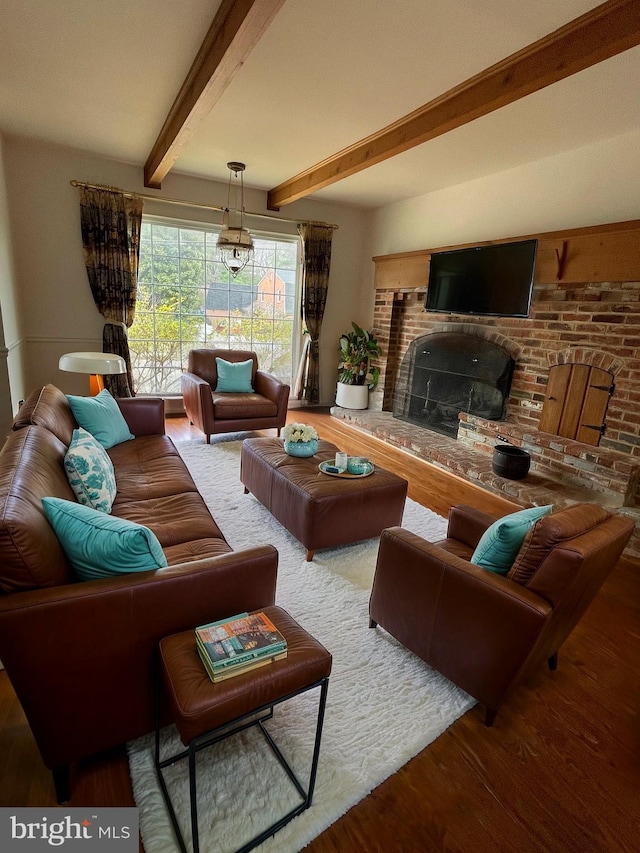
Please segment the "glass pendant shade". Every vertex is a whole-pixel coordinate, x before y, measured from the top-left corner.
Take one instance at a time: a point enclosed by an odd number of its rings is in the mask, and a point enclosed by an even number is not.
[[[240,227],[226,227],[220,232],[217,245],[221,260],[234,277],[244,268],[253,255],[253,244],[251,236],[247,229]]]
[[[244,201],[243,173],[245,164],[233,161],[226,164],[230,171],[227,206],[223,219],[223,227],[218,237],[217,245],[220,259],[234,278],[246,265],[252,257],[254,249],[252,239],[248,230],[243,227]],[[240,205],[237,204],[237,186],[235,190],[236,196],[236,208],[231,208],[231,190],[232,182],[231,171],[235,174],[236,179],[240,173]],[[238,225],[231,225],[231,215],[235,212],[239,221]]]

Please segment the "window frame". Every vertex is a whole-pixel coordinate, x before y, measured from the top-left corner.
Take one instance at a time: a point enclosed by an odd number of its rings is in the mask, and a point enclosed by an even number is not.
[[[302,288],[302,240],[298,234],[273,232],[251,228],[250,232],[254,240],[264,240],[274,242],[283,242],[296,244],[296,263],[294,289],[294,300],[292,317],[291,354],[291,384],[294,383],[301,352],[302,342],[301,294]],[[148,223],[217,235],[222,229],[222,225],[214,223],[169,216],[153,213],[143,213],[143,224]],[[180,391],[160,390],[158,391],[137,392],[137,396],[150,396],[168,399],[181,397]],[[259,290],[258,304],[263,304],[267,301]],[[181,362],[181,371],[187,371],[187,363]],[[217,346],[213,341],[203,346]],[[135,345],[132,339],[131,349],[135,351]],[[205,267],[205,279],[203,287],[207,286]],[[181,336],[176,342],[181,343],[183,340]],[[277,266],[267,268],[275,271]],[[275,305],[275,290],[273,301]],[[205,263],[209,260],[205,256]],[[234,279],[230,277],[230,284]],[[224,344],[219,345],[224,349]]]

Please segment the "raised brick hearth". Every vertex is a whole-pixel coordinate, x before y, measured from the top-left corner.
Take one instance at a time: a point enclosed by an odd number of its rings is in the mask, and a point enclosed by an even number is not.
[[[432,464],[445,471],[452,473],[524,507],[552,504],[557,508],[580,502],[595,502],[640,521],[640,506],[623,506],[624,495],[629,488],[636,489],[638,469],[635,465],[615,473],[615,463],[629,463],[623,454],[614,453],[615,459],[606,452],[593,454],[599,449],[539,433],[535,441],[551,444],[558,457],[559,470],[548,471],[539,454],[540,444],[531,440],[532,436],[514,426],[509,430],[505,422],[487,422],[477,425],[487,432],[485,443],[461,441],[416,426],[393,417],[391,412],[367,410],[354,410],[332,407],[332,415],[359,429]],[[492,466],[493,447],[497,443],[490,434],[507,435],[511,444],[524,447],[532,453],[532,468],[523,480],[508,480],[493,473]],[[640,523],[625,553],[640,559]],[[581,480],[573,480],[574,469],[584,465],[591,476]],[[605,472],[611,463],[612,478],[607,482]]]
[[[457,443],[471,450],[486,454],[491,460],[494,448],[504,442],[527,450],[531,458],[530,472],[557,487],[584,493],[590,499],[610,508],[637,505],[637,493],[640,476],[640,461],[614,450],[602,447],[597,447],[502,421],[492,421],[461,413]]]

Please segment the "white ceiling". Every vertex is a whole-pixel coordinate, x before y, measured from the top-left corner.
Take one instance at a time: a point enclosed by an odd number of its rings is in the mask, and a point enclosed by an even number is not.
[[[269,189],[408,113],[447,90],[598,5],[597,0],[288,0],[175,164],[173,171],[227,181],[229,159],[246,162],[245,185]],[[0,52],[0,131],[43,139],[143,166],[218,7],[216,0],[0,0],[2,48]],[[626,52],[438,138],[317,192],[313,197],[371,207],[413,196],[640,129],[640,46]]]

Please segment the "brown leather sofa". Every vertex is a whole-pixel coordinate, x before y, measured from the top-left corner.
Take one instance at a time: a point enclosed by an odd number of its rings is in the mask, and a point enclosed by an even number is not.
[[[259,609],[274,604],[278,554],[271,545],[233,552],[212,517],[170,438],[164,434],[164,409],[162,399],[127,398],[118,401],[134,438],[108,450],[114,464],[118,491],[111,513],[149,526],[158,537],[169,564],[167,568],[75,583],[62,549],[42,510],[41,498],[48,495],[74,501],[62,463],[76,423],[64,394],[50,384],[33,394],[20,409],[0,456],[0,656],[26,715],[45,764],[52,770],[60,803],[69,799],[69,764],[153,730],[153,679],[155,650],[161,638],[241,611]]]
[[[212,434],[275,428],[278,435],[285,424],[290,387],[274,376],[259,370],[256,353],[249,351],[210,349],[196,349],[189,352],[188,361],[188,371],[181,375],[181,388],[185,409],[190,422],[204,432],[208,444]],[[252,375],[252,385],[255,393],[238,393],[220,392],[216,390],[217,380],[216,357],[235,363],[249,360],[253,360]]]
[[[633,531],[633,521],[592,504],[578,504],[541,518],[526,538],[508,576],[496,574],[469,562],[482,534],[495,518],[465,505],[451,508],[446,539],[431,543],[401,528],[391,528],[382,533],[370,604],[370,627],[380,625],[401,643],[485,706],[485,724],[492,725],[496,712],[512,689],[545,661],[555,670],[560,646],[570,634],[618,560]]]

